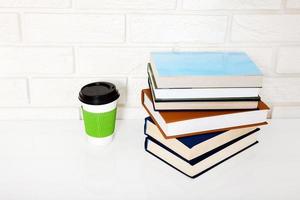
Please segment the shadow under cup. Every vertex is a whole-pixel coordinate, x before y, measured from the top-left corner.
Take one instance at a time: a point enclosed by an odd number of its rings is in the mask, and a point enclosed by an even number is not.
[[[107,82],[96,82],[83,86],[79,94],[79,99],[82,105],[81,107],[84,124],[86,133],[90,142],[101,145],[106,144],[112,141],[115,128],[117,108],[117,100],[120,95],[114,84]]]

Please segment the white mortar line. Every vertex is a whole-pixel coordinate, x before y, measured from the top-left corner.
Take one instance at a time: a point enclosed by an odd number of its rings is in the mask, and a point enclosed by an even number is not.
[[[30,85],[29,78],[26,78],[26,83],[27,97],[28,103],[30,106],[31,102],[31,96]]]
[[[72,74],[76,74],[78,70],[78,50],[76,46],[72,46],[72,50],[73,62],[73,69]]]
[[[231,41],[231,33],[232,27],[233,15],[231,14],[232,15],[228,15],[227,21],[227,25],[225,35],[225,47],[229,46]]]

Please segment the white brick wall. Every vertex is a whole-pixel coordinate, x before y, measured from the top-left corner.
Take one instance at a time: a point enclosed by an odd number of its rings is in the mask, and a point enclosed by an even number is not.
[[[176,5],[176,0],[163,0],[165,1],[157,0],[74,0],[74,3],[76,8],[85,9],[118,9],[116,10],[125,9],[149,9],[158,10],[171,9],[175,9]]]
[[[17,42],[20,40],[20,35],[19,24],[18,15],[14,13],[0,13],[0,43],[4,43]]]
[[[300,0],[287,0],[287,6],[285,7],[289,8],[294,9],[299,9],[300,7]]]
[[[262,95],[265,100],[272,103],[296,103],[300,101],[300,79],[298,78],[265,78],[264,81],[263,87],[263,91]]]
[[[124,24],[124,16],[120,15],[110,15],[88,14],[38,14],[32,13],[28,14],[24,14],[23,19],[24,42],[41,43],[45,42],[58,43],[80,43],[115,42],[123,42],[124,38],[125,25]]]
[[[277,58],[277,72],[280,73],[289,73],[291,74],[296,73],[300,73],[300,48],[298,47],[281,47],[279,50],[279,52]],[[293,59],[290,58],[292,57]]]
[[[67,8],[71,6],[71,0],[0,0],[0,7],[9,8]]]
[[[184,0],[183,3],[183,8],[186,9],[195,10],[216,9],[268,9],[266,10],[273,9],[279,9],[281,5],[281,0]]]
[[[82,86],[90,82],[94,82],[98,80],[107,81],[115,83],[119,90],[121,96],[119,100],[119,104],[124,104],[126,100],[126,94],[125,96],[126,90],[126,78],[116,78],[114,77],[110,78],[106,77],[88,78],[77,77],[75,78],[34,78],[30,81],[30,85],[31,99],[32,104],[40,106],[79,106],[78,94],[81,87]]]
[[[146,66],[151,51],[245,51],[261,68],[265,74],[264,87],[261,95],[273,109],[272,118],[291,118],[300,117],[300,0],[294,0],[126,0],[0,0],[0,120],[9,119],[79,119],[80,115],[77,97],[80,87],[86,83],[99,80],[113,81],[121,91],[119,106],[118,119],[143,118],[145,115],[140,105],[140,89],[147,87]]]
[[[28,103],[27,87],[27,83],[26,79],[16,78],[4,78],[0,79],[1,92],[0,105],[4,106],[23,105],[27,105]]]
[[[46,74],[44,75],[53,74],[69,74],[73,72],[73,51],[71,47],[26,47],[28,46],[20,47],[0,47],[0,66],[2,66],[0,69],[0,73],[7,74],[25,74],[29,75],[36,74]]]
[[[235,42],[300,42],[300,28],[299,23],[300,19],[300,15],[277,15],[271,14],[273,15],[235,15],[233,18],[232,29],[232,33],[231,40]]]
[[[113,74],[122,75],[146,75],[146,70],[145,63],[149,62],[150,51],[167,51],[172,49],[170,48],[140,48],[136,47],[132,48],[124,47],[126,48],[114,47],[109,47],[105,48],[97,47],[83,47],[78,49],[78,72],[84,74],[94,74],[109,75]]]
[[[193,42],[214,43],[220,43],[224,42],[225,35],[227,22],[227,16],[210,16],[188,15],[130,15],[128,18],[128,32],[129,41],[135,43],[164,43],[185,42],[189,43]]]
[[[134,107],[135,105],[139,105],[141,100],[141,95],[140,93],[141,89],[149,87],[148,86],[148,84],[147,77],[138,77],[136,78],[129,78],[128,81],[127,99],[127,105],[130,106]]]

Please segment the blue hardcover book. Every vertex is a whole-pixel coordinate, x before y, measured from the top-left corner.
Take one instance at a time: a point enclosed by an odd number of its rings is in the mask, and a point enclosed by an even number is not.
[[[158,88],[185,88],[208,87],[261,87],[262,83],[262,73],[255,63],[250,59],[246,53],[240,52],[153,52],[151,55],[151,65],[154,76],[155,82]]]
[[[259,130],[258,126],[229,130],[225,131],[221,131],[205,134],[201,134],[190,136],[177,138],[165,139],[163,135],[150,117],[145,118],[144,133],[150,138],[165,146],[167,148],[172,150],[176,155],[192,165],[196,164],[202,156],[206,157],[208,153],[224,146],[235,142],[245,136],[255,132]]]

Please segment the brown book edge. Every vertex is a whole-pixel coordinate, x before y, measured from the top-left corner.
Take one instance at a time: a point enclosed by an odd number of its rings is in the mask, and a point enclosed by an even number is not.
[[[253,127],[260,126],[268,124],[269,123],[265,122],[253,124],[239,126],[224,128],[220,129],[216,129],[205,131],[199,132],[195,132],[184,134],[172,136],[167,136],[163,130],[162,130],[160,126],[156,120],[152,115],[146,106],[145,107],[144,100],[144,92],[142,89],[141,94],[141,102],[144,108],[145,109],[160,131],[165,139],[179,138],[182,137],[197,135],[201,134],[205,134],[217,132],[222,131],[227,131],[232,129],[236,129],[249,127]]]

